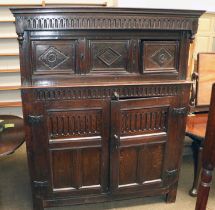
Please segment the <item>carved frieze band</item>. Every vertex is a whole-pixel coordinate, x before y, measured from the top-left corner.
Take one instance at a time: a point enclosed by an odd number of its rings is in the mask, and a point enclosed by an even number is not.
[[[101,132],[101,125],[102,111],[100,110],[93,110],[87,109],[89,110],[62,111],[64,112],[57,111],[53,112],[49,112],[48,119],[48,123],[49,133],[52,138],[57,138],[75,135],[99,135]]]
[[[35,89],[34,92],[34,96],[36,100],[54,100],[65,99],[63,100],[72,99],[93,99],[110,98],[114,97],[114,93],[118,94],[120,98],[133,97],[163,96],[167,96],[178,95],[180,91],[180,87],[176,85],[173,86],[169,85],[156,85],[144,86],[140,85],[142,86],[131,86],[113,87],[115,86],[109,87],[90,87],[68,88],[53,88],[45,89],[47,88]]]
[[[42,30],[65,29],[148,29],[179,30],[190,30],[193,34],[196,33],[198,24],[198,18],[189,18],[183,17],[179,18],[173,17],[160,17],[140,16],[136,15],[134,16],[130,15],[122,16],[123,15],[118,16],[108,15],[103,16],[95,15],[94,16],[90,15],[84,15],[80,16],[76,15],[72,15],[68,16],[40,16],[16,16],[16,27],[17,33],[23,33],[24,30]]]
[[[130,111],[126,110],[121,111],[121,133],[124,134],[138,133],[151,131],[155,132],[162,131],[166,131],[167,112],[168,112],[167,108],[160,108],[148,109],[128,110]]]

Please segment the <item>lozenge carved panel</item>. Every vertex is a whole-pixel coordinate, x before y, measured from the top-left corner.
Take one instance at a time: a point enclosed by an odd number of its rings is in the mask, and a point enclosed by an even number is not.
[[[63,41],[59,40],[51,41],[42,40],[40,41],[32,41],[32,48],[33,52],[32,56],[33,74],[56,74],[75,73],[76,66],[75,65],[76,44],[75,40]]]
[[[113,72],[118,71],[128,71],[128,51],[129,41],[125,40],[91,40],[89,41],[90,49],[90,72],[99,71]]]
[[[143,73],[149,73],[153,71],[166,72],[173,72],[177,73],[178,69],[178,61],[179,63],[178,57],[179,49],[179,45],[178,41],[144,41],[142,44],[142,59]]]

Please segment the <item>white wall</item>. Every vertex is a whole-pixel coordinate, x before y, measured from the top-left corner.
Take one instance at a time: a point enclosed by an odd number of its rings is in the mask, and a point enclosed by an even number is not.
[[[215,12],[215,0],[118,0],[117,2],[117,6],[120,7],[127,7],[146,8],[157,8],[176,9],[182,9],[201,10],[206,10],[211,12]]]

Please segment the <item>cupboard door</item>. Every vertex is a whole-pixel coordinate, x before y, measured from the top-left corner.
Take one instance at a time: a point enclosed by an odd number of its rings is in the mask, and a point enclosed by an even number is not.
[[[171,144],[177,144],[175,139],[171,137],[171,133],[174,132],[173,113],[174,108],[177,104],[176,97],[172,97],[154,98],[138,99],[120,100],[111,102],[111,121],[112,125],[111,138],[111,188],[112,192],[123,192],[127,188],[134,188],[135,190],[145,188],[145,189],[149,188],[150,189],[164,186],[165,184],[166,171],[168,171],[168,152],[171,147],[167,148]],[[172,160],[174,163],[174,158]]]
[[[108,189],[108,153],[109,111],[108,106],[110,105],[104,100],[77,100],[73,101],[50,102],[52,103],[46,104],[46,122],[47,126],[49,143],[48,148],[49,146],[50,173],[49,180],[51,192],[57,195],[67,194],[70,195],[74,195],[106,192]]]

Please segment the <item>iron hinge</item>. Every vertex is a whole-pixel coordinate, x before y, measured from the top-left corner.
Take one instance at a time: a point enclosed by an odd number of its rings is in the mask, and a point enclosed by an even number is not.
[[[31,125],[35,125],[41,123],[43,119],[43,115],[38,115],[36,116],[32,115],[28,115],[27,119],[28,123],[33,124]]]
[[[112,141],[113,139],[112,144],[112,151],[117,150],[119,148],[120,144],[119,136],[115,134],[115,136],[114,134]]]
[[[119,97],[119,93],[115,91],[113,94],[113,99],[119,101],[120,95]]]
[[[178,174],[178,169],[175,169],[171,170],[167,170],[166,172],[167,176],[172,176],[170,177],[175,176]]]
[[[43,187],[47,187],[48,185],[48,181],[33,181],[34,188],[35,187],[40,187],[38,188]]]
[[[173,108],[172,111],[173,115],[179,115],[186,116],[189,112],[189,108],[187,107],[182,107],[180,108]]]

